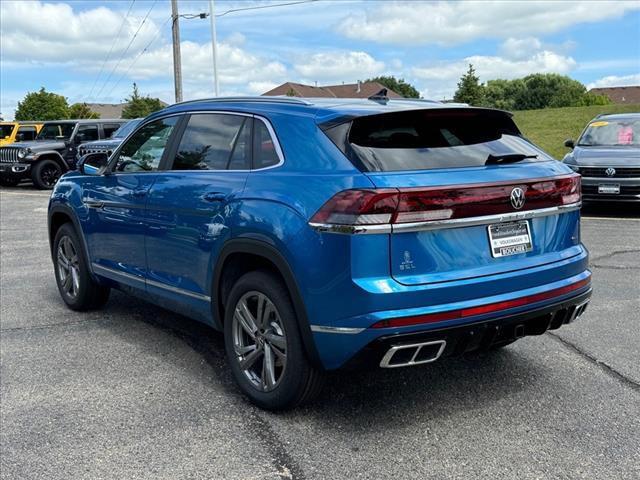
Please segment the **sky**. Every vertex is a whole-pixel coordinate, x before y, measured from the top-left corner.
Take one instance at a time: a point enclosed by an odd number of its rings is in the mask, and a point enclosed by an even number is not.
[[[536,72],[562,73],[583,82],[587,87],[640,85],[640,1],[441,1],[321,0],[302,2],[295,0],[215,0],[220,95],[258,95],[286,81],[323,85],[351,83],[379,75],[395,75],[414,85],[425,99],[451,99],[460,77],[472,62],[482,82],[497,78],[518,78]],[[170,0],[61,1],[1,0],[0,5],[0,111],[5,119],[11,119],[17,104],[26,93],[43,88],[65,96],[70,102],[119,103],[130,94],[135,81],[141,92],[174,103]],[[211,97],[214,93],[210,19],[180,19],[184,100]],[[189,15],[209,11],[209,1],[178,0],[179,13]]]

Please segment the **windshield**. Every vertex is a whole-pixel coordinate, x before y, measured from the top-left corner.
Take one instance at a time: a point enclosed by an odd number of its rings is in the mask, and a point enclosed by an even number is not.
[[[4,124],[6,125],[0,125],[0,139],[3,139],[7,137],[10,137],[12,133],[14,128],[15,128],[14,125],[8,124]]]
[[[118,138],[122,139],[129,135],[141,121],[143,119],[136,119],[130,121],[123,125],[117,130],[113,133],[114,134],[110,137],[114,139]]]
[[[56,139],[56,137],[64,137],[64,140],[68,140],[73,132],[75,124],[71,123],[46,123],[42,128],[36,139],[40,140],[45,139]]]
[[[449,109],[445,110],[423,110],[396,112],[356,118],[351,124],[347,142],[336,141],[329,128],[327,133],[337,145],[343,144],[347,155],[361,170],[374,172],[471,167],[518,161],[527,162],[552,159],[522,136],[510,117],[503,112],[477,109]]]
[[[640,145],[640,119],[622,119],[620,120],[597,120],[589,124],[578,141],[578,145],[583,146],[605,146]]]

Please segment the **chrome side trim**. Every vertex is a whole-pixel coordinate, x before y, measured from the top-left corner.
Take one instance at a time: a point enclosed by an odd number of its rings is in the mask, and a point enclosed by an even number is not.
[[[380,367],[385,368],[396,368],[430,363],[439,359],[443,352],[446,346],[446,340],[437,340],[428,342],[411,344],[399,345],[390,348],[380,362]],[[410,360],[406,362],[395,364],[390,363],[394,355],[400,350],[412,349],[412,347],[416,349]],[[430,346],[433,345],[439,345],[439,349],[433,357],[423,360],[416,361],[416,358],[423,347]]]
[[[365,328],[338,327],[325,326],[317,325],[311,325],[310,327],[312,332],[321,333],[344,334],[358,334],[365,330]]]
[[[144,284],[149,285],[169,291],[201,300],[209,302],[211,301],[211,297],[168,285],[156,281],[145,279],[141,277],[107,267],[94,263],[92,263],[94,270],[101,270],[104,272],[123,277],[128,279],[137,281]]]
[[[142,277],[141,277],[125,272],[120,271],[107,267],[101,265],[94,262],[92,262],[92,266],[94,270],[101,270],[108,273],[121,276],[128,279],[140,282],[144,284],[146,280]]]
[[[424,231],[448,228],[458,228],[481,225],[486,225],[526,219],[537,218],[578,210],[582,206],[581,202],[571,204],[534,210],[533,210],[457,219],[441,220],[400,224],[368,225],[346,225],[324,224],[309,222],[309,225],[317,231],[344,234],[366,234],[399,233]]]
[[[159,288],[176,293],[194,298],[202,301],[210,302],[212,297],[200,294],[176,287],[170,286],[162,283],[147,279],[146,281],[147,285],[153,286]]]

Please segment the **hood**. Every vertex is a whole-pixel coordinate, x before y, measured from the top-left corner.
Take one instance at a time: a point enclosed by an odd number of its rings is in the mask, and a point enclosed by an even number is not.
[[[605,147],[583,147],[577,146],[572,153],[573,162],[581,166],[631,166],[640,167],[640,148],[635,146]]]
[[[51,140],[32,140],[34,141],[16,142],[9,145],[7,147],[18,148],[27,148],[34,152],[48,150],[57,150],[62,149],[66,147],[65,141]]]
[[[108,139],[89,142],[84,143],[80,145],[80,148],[86,149],[103,150],[107,150],[112,149],[116,147],[121,143],[123,139],[119,138],[114,139]]]

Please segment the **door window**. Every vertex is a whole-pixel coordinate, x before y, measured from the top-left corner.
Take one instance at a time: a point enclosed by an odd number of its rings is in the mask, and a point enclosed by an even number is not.
[[[170,136],[178,120],[178,117],[171,117],[149,123],[137,131],[124,145],[119,153],[114,170],[117,172],[142,172],[157,171]]]
[[[111,138],[114,132],[120,128],[121,124],[103,124],[104,138]]]
[[[191,116],[177,150],[172,170],[246,170],[250,168],[252,118],[238,115],[218,114],[196,114]]]
[[[80,125],[76,134],[77,143],[81,143],[85,142],[94,141],[99,139],[98,130],[98,125]]]
[[[36,133],[36,128],[33,126],[20,126],[19,128],[18,135],[19,133],[22,137],[22,141],[30,141],[35,139],[37,132]]]

